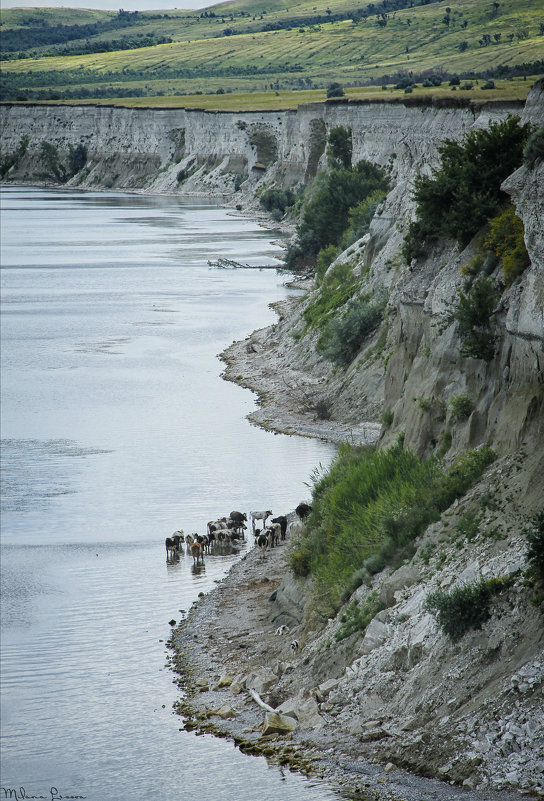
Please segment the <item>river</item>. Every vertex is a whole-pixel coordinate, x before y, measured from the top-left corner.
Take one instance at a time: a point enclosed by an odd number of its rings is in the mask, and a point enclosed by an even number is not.
[[[183,732],[171,706],[180,695],[166,662],[171,619],[178,620],[201,592],[209,591],[250,543],[228,555],[210,555],[203,571],[193,572],[190,558],[167,565],[163,539],[177,529],[204,532],[206,521],[238,509],[269,508],[281,515],[310,494],[306,483],[315,465],[330,463],[334,447],[315,440],[277,435],[252,427],[245,418],[256,403],[251,393],[221,379],[218,353],[231,342],[275,321],[268,304],[286,296],[285,275],[275,269],[279,252],[266,230],[207,201],[10,187],[2,190],[1,412],[2,416],[2,788],[16,789],[19,797],[75,796],[98,800],[228,801],[336,799],[329,787],[269,765],[264,758],[241,755],[230,742]],[[252,269],[224,270],[208,265],[221,256],[252,264]]]

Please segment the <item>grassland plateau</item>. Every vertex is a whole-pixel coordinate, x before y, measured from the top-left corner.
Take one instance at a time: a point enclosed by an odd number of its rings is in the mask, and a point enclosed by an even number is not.
[[[518,0],[515,5],[484,0],[458,0],[450,5],[422,0],[382,0],[378,3],[345,0],[278,2],[235,0],[198,11],[114,12],[73,9],[8,9],[1,12],[2,54],[2,100],[115,101],[124,105],[180,106],[235,110],[290,108],[301,102],[322,100],[331,81],[340,83],[352,98],[381,94],[387,97],[407,91],[438,94],[452,91],[498,99],[524,99],[531,83],[526,78],[544,72],[544,5],[542,0]],[[453,87],[447,81],[458,76],[465,81]]]

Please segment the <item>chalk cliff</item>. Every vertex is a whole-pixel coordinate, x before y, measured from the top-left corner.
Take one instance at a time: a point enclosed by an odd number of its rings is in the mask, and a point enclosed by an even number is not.
[[[36,181],[48,171],[40,154],[42,142],[49,142],[57,149],[61,162],[67,163],[71,147],[86,146],[88,157],[86,164],[68,181],[69,185],[87,188],[111,188],[157,192],[231,194],[242,187],[242,196],[250,196],[263,182],[291,186],[307,181],[314,176],[325,151],[327,131],[337,125],[349,126],[353,133],[353,157],[392,166],[394,176],[400,181],[408,180],[415,169],[434,158],[437,144],[445,138],[458,138],[473,125],[485,126],[489,120],[503,118],[509,113],[521,113],[523,105],[516,103],[475,106],[463,100],[437,103],[431,101],[358,103],[341,101],[302,105],[295,111],[236,113],[178,109],[141,109],[88,105],[82,106],[7,104],[2,106],[0,129],[3,158],[16,157],[3,179],[13,181]],[[27,142],[18,158],[16,154],[23,140]]]

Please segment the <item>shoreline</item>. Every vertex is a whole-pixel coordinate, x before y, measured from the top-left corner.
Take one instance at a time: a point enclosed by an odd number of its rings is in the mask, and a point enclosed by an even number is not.
[[[186,617],[172,633],[170,663],[184,696],[174,707],[183,720],[183,729],[230,739],[243,753],[266,756],[272,763],[323,780],[335,791],[363,801],[510,801],[520,798],[519,792],[469,788],[405,771],[398,765],[383,760],[373,748],[372,736],[367,740],[358,732],[345,731],[327,697],[327,682],[318,686],[309,669],[305,670],[304,647],[307,628],[302,620],[296,621],[287,636],[277,636],[276,630],[286,620],[274,602],[278,588],[286,576],[289,542],[298,524],[291,512],[287,540],[268,552],[263,560],[253,547],[209,594],[196,601]],[[281,347],[274,335],[275,325],[251,333],[245,340],[233,343],[219,355],[226,366],[223,377],[258,394],[258,408],[247,416],[251,423],[280,433],[317,438],[336,444],[348,438],[356,442],[376,442],[382,426],[375,423],[352,426],[334,421],[316,419],[314,414],[296,409],[297,399],[286,387],[282,370]],[[267,715],[249,691],[254,691],[276,710],[286,695],[298,700],[296,729],[278,734],[263,729]],[[280,318],[293,309],[297,300],[290,298],[275,305]],[[302,655],[289,647],[294,637],[300,641]],[[308,388],[315,380],[307,375]]]
[[[286,540],[261,559],[256,547],[247,552],[212,591],[194,603],[187,616],[172,633],[168,646],[171,650],[170,666],[177,675],[175,682],[184,696],[174,706],[174,711],[183,718],[182,729],[229,739],[245,754],[264,756],[273,764],[324,781],[334,791],[360,801],[511,801],[521,798],[518,793],[468,789],[410,773],[391,763],[384,763],[363,755],[364,749],[359,738],[342,729],[327,710],[326,687],[321,687],[323,701],[318,704],[315,699],[316,688],[302,686],[296,675],[303,667],[304,657],[290,649],[293,636],[304,637],[296,625],[284,637],[276,634],[280,619],[271,601],[285,576],[290,531]],[[252,688],[275,708],[279,699],[275,689],[287,680],[299,685],[301,699],[297,725],[292,732],[277,733],[264,729],[266,714],[249,692]]]
[[[253,332],[245,339],[231,344],[218,356],[226,366],[222,374],[224,379],[250,390],[257,395],[257,408],[246,417],[253,424],[277,433],[313,438],[336,444],[348,441],[353,444],[374,445],[379,438],[382,427],[380,423],[368,421],[356,424],[320,418],[312,408],[303,409],[301,399],[306,399],[319,388],[320,382],[307,373],[299,370],[295,372],[287,366],[283,359],[285,343],[281,343],[275,335],[277,323]],[[298,301],[297,297],[287,299],[271,305],[281,318],[293,310]],[[298,280],[288,285],[294,288],[308,290],[303,281]]]

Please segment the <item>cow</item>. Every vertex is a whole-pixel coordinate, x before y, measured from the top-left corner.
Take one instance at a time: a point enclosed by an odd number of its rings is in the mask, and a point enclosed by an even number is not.
[[[255,535],[255,520],[263,520],[263,527],[266,526],[266,519],[272,515],[272,511],[268,510],[269,511],[256,511],[250,512],[252,523],[252,530]]]
[[[281,539],[282,541],[286,539],[286,534],[288,522],[287,517],[284,515],[273,518],[271,522],[276,524],[280,524],[281,530]]]

